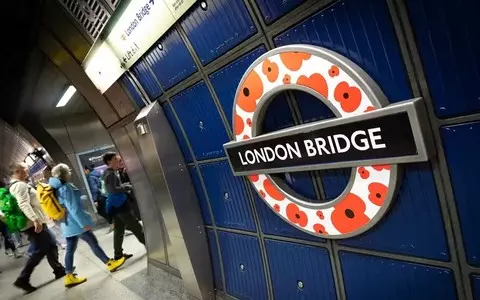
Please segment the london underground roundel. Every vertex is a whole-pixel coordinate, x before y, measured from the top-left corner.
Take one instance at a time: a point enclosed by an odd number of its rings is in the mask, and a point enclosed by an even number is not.
[[[247,176],[260,196],[274,212],[292,225],[310,234],[328,238],[345,238],[357,235],[371,228],[384,216],[393,200],[400,178],[399,164],[409,163],[428,160],[429,135],[424,124],[426,116],[421,97],[390,104],[378,85],[359,67],[345,57],[323,48],[307,45],[290,45],[269,51],[255,61],[245,73],[237,89],[233,111],[233,128],[235,140],[224,145],[234,174]],[[312,94],[331,109],[337,118],[302,125],[266,134],[258,134],[261,121],[266,108],[275,95],[286,90],[299,90]],[[285,185],[273,180],[270,174],[288,172],[352,167],[351,179],[342,194],[328,203],[313,203],[305,201]]]

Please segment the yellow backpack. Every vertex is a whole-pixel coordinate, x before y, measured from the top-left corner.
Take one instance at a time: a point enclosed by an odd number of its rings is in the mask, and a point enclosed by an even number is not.
[[[38,183],[37,190],[37,196],[40,202],[41,207],[47,216],[51,219],[55,221],[59,221],[64,219],[66,210],[59,202],[55,194],[55,190],[49,185],[44,183]]]

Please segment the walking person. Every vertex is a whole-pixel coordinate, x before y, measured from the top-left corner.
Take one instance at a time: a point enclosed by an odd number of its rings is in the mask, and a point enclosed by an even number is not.
[[[19,258],[23,256],[23,254],[18,251],[14,243],[11,238],[10,234],[8,232],[6,224],[1,220],[1,215],[0,217],[0,232],[2,235],[4,240],[5,254],[8,256],[12,257]]]
[[[8,189],[10,193],[16,200],[20,209],[28,220],[26,226],[21,231],[27,235],[34,250],[28,259],[26,264],[20,275],[14,283],[15,286],[23,290],[27,293],[32,293],[37,289],[30,284],[30,277],[34,270],[46,255],[49,264],[53,270],[56,280],[65,276],[65,272],[64,267],[58,262],[58,249],[55,242],[48,230],[46,224],[47,218],[43,211],[37,198],[35,189],[25,182],[28,180],[28,166],[24,163],[13,163],[9,169],[11,179],[11,183]]]
[[[87,178],[87,180],[92,197],[97,210],[97,213],[107,221],[110,225],[109,230],[107,234],[113,233],[113,223],[112,219],[106,212],[106,197],[102,191],[102,185],[101,174],[97,169],[96,171],[93,164],[89,166],[84,166],[84,173]]]
[[[66,164],[59,164],[52,169],[52,176],[49,180],[49,185],[56,190],[58,199],[61,205],[65,207],[66,211],[66,219],[61,221],[62,232],[67,242],[65,257],[65,270],[66,274],[65,281],[65,287],[72,287],[87,281],[86,278],[77,277],[73,272],[74,255],[78,244],[79,239],[84,240],[90,247],[92,251],[107,267],[110,272],[114,272],[125,263],[126,258],[122,257],[117,260],[113,260],[108,257],[100,246],[92,230],[94,223],[91,217],[83,206],[83,203],[80,198],[80,192],[71,182],[71,170]]]
[[[104,171],[103,178],[105,188],[107,195],[107,213],[113,218],[114,230],[114,243],[115,259],[119,259],[120,257],[130,258],[134,255],[123,253],[123,245],[125,230],[126,228],[132,232],[140,243],[145,244],[145,239],[143,231],[143,228],[132,213],[130,209],[127,193],[131,192],[132,188],[130,184],[121,184],[121,182],[117,172],[120,165],[120,159],[117,153],[111,152],[103,154],[103,160],[108,168]]]

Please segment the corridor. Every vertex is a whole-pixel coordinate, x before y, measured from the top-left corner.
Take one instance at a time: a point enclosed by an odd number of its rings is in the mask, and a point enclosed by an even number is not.
[[[189,299],[183,290],[181,280],[160,270],[155,270],[147,278],[147,271],[146,252],[143,246],[137,242],[134,236],[130,235],[125,238],[124,247],[125,252],[134,254],[133,258],[127,261],[123,267],[111,275],[89,249],[86,243],[80,242],[75,258],[75,264],[79,275],[89,278],[85,284],[66,290],[63,285],[63,280],[53,281],[53,275],[45,258],[39,267],[34,272],[32,278],[32,284],[40,288],[36,292],[29,295],[23,295],[21,291],[13,287],[12,283],[20,272],[25,262],[25,259],[15,259],[5,256],[2,247],[0,254],[0,289],[3,300],[25,300],[29,299],[42,300],[52,299],[57,300],[80,300],[111,299],[120,300],[163,299],[168,300]],[[110,255],[113,251],[112,234],[106,235],[107,228],[97,229],[95,233],[106,253]],[[60,250],[60,256],[63,261],[64,250]],[[21,250],[26,251],[26,246]]]

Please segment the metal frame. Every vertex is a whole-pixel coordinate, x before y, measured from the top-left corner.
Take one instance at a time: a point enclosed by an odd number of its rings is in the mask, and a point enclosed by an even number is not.
[[[262,231],[251,189],[247,189],[257,232],[251,232],[220,227],[216,225],[209,198],[199,168],[199,164],[226,160],[226,157],[197,161],[189,141],[174,109],[172,111],[179,125],[193,159],[188,165],[196,168],[207,202],[212,224],[204,226],[215,233],[215,242],[218,249],[223,289],[219,294],[230,299],[235,299],[227,294],[222,255],[217,233],[223,231],[258,237],[260,242],[269,299],[274,299],[270,273],[266,260],[264,238],[328,248],[338,299],[346,299],[346,294],[338,251],[346,251],[451,269],[456,283],[458,299],[474,300],[469,275],[473,273],[480,273],[480,268],[468,265],[465,254],[459,221],[446,160],[439,131],[440,126],[476,121],[480,121],[480,113],[440,120],[436,117],[415,38],[409,19],[407,8],[404,0],[385,0],[388,5],[393,24],[414,97],[423,97],[429,121],[421,125],[431,129],[434,147],[437,151],[430,162],[440,204],[451,260],[447,262],[419,257],[340,245],[335,240],[329,240],[325,243],[265,234]],[[267,51],[274,48],[273,40],[275,36],[337,1],[333,0],[309,0],[269,25],[266,25],[258,7],[254,0],[244,0],[257,28],[257,33],[230,51],[205,66],[201,64],[185,33],[179,24],[175,25],[197,65],[198,71],[165,92],[159,100],[171,104],[171,97],[201,80],[205,81],[211,93],[230,139],[232,135],[231,124],[227,123],[217,97],[208,79],[209,75],[259,46],[264,45]],[[296,99],[291,93],[287,92],[287,99],[295,125],[302,124]],[[316,170],[312,174],[317,197],[325,199],[321,180]],[[248,187],[246,180],[243,184]]]

